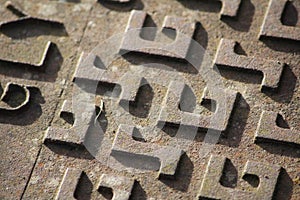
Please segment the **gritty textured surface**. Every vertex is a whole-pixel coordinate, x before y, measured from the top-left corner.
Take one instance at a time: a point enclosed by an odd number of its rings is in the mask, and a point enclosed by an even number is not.
[[[266,36],[262,37],[262,28],[270,0],[242,0],[236,17],[221,17],[222,3],[228,1],[164,0],[136,0],[126,3],[86,0],[55,0],[51,1],[41,0],[22,1],[13,0],[12,4],[19,8],[28,16],[60,22],[64,26],[53,27],[46,23],[37,24],[26,21],[19,24],[0,27],[0,93],[2,94],[7,83],[30,86],[30,101],[25,110],[15,113],[0,112],[0,150],[2,154],[0,165],[0,199],[52,199],[56,197],[67,169],[75,169],[81,174],[75,189],[70,187],[65,188],[78,199],[102,199],[108,196],[105,191],[97,189],[102,175],[106,174],[135,180],[131,193],[131,199],[195,199],[199,197],[207,179],[212,155],[230,159],[231,164],[224,165],[223,173],[213,172],[215,180],[219,178],[222,187],[244,197],[242,189],[247,190],[247,195],[258,194],[256,177],[242,177],[247,167],[257,173],[263,169],[255,170],[249,164],[258,162],[266,166],[281,166],[280,174],[273,168],[267,172],[272,174],[270,182],[276,181],[273,199],[300,199],[300,150],[298,141],[291,145],[292,142],[256,141],[258,125],[263,111],[270,111],[282,114],[288,125],[282,120],[276,121],[276,126],[290,128],[298,135],[300,128],[300,51],[299,36],[296,31],[300,29],[300,1],[296,0],[284,8],[281,23],[288,27],[294,27],[293,37],[287,35],[276,38]],[[286,64],[281,75],[278,89],[261,91],[262,75],[241,70],[221,69],[219,78],[227,88],[241,94],[235,106],[228,127],[210,153],[204,157],[198,158],[203,143],[205,132],[199,132],[190,147],[181,157],[175,178],[157,178],[157,170],[140,173],[113,170],[97,161],[80,145],[66,143],[44,142],[45,133],[49,126],[67,129],[72,128],[72,120],[65,120],[60,114],[64,101],[72,99],[72,83],[78,60],[82,52],[90,52],[102,41],[115,34],[124,34],[131,10],[143,10],[149,15],[158,27],[162,27],[164,19],[167,15],[183,18],[190,22],[197,22],[194,38],[207,50],[201,65],[212,66],[221,38],[230,39],[241,44],[234,50],[238,55],[267,60],[278,60]],[[122,57],[114,62],[114,69],[122,73],[130,70],[134,66],[155,61],[160,62],[179,71],[180,76],[184,77],[194,91],[199,105],[206,84],[203,78],[185,65],[169,58],[153,58],[149,56],[131,53],[128,57]],[[131,111],[133,122],[141,126],[152,124],[154,118],[147,120],[147,117],[156,112],[168,91],[167,87],[152,83],[151,89],[145,88],[139,97],[141,105]],[[98,95],[104,101],[105,113],[102,120],[107,122],[106,132],[113,142],[119,126],[125,119],[116,117],[107,97]],[[152,142],[162,145],[172,140],[173,126],[148,138]],[[1,23],[18,20],[18,16],[9,11],[5,6],[6,1],[0,0]],[[18,90],[0,105],[13,107],[24,102],[24,94]],[[49,40],[54,44],[42,69],[37,69]],[[198,109],[199,113],[210,115],[211,111]],[[153,25],[150,19],[145,25]],[[218,198],[211,193],[210,198]]]

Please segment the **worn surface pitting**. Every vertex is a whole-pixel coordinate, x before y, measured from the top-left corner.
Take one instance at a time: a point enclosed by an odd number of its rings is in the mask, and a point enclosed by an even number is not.
[[[227,181],[231,176],[231,170],[235,168],[239,175],[233,180],[240,180],[235,189],[223,182],[227,191],[231,191],[244,199],[248,194],[253,198],[262,195],[267,198],[273,194],[274,199],[299,199],[300,192],[299,179],[299,163],[300,151],[298,145],[290,146],[290,143],[299,143],[290,138],[299,135],[299,86],[300,66],[299,47],[296,43],[298,24],[288,25],[293,31],[278,35],[278,17],[271,18],[268,6],[277,1],[259,0],[241,1],[235,19],[220,19],[221,7],[212,2],[198,2],[187,3],[183,1],[133,1],[128,5],[115,3],[111,7],[98,2],[93,2],[88,1],[51,1],[15,1],[11,3],[20,5],[22,12],[40,19],[51,19],[63,23],[68,35],[43,33],[44,29],[38,34],[31,34],[30,30],[25,30],[24,34],[13,37],[4,33],[0,35],[2,46],[1,51],[1,60],[12,60],[22,63],[39,63],[45,44],[50,41],[56,44],[60,53],[56,52],[44,71],[37,71],[31,66],[14,66],[13,62],[0,66],[1,87],[10,82],[20,85],[29,85],[38,89],[30,93],[31,100],[27,109],[14,116],[6,116],[0,110],[1,136],[1,151],[6,153],[1,163],[1,198],[8,199],[20,198],[24,192],[23,199],[50,199],[56,197],[66,170],[72,168],[79,170],[79,179],[85,183],[76,188],[66,187],[67,193],[86,196],[95,199],[104,197],[99,192],[81,193],[96,188],[102,174],[110,174],[114,176],[132,178],[136,180],[131,193],[132,199],[143,198],[174,199],[178,198],[191,199],[202,195],[215,198],[222,194],[227,199],[226,193],[213,194],[209,190],[205,195],[202,190],[210,167],[210,155],[221,155],[232,160],[234,168],[226,168]],[[234,70],[221,71],[220,79],[224,81],[226,88],[239,92],[242,96],[236,104],[226,131],[211,153],[200,160],[198,154],[203,143],[202,132],[194,139],[193,144],[181,159],[175,179],[157,179],[157,171],[151,171],[140,174],[113,170],[100,163],[79,146],[52,143],[44,145],[42,140],[46,129],[51,126],[67,129],[73,126],[61,121],[60,110],[64,100],[72,98],[71,83],[78,58],[77,47],[89,53],[97,44],[115,33],[124,33],[132,9],[141,9],[150,15],[160,28],[166,15],[185,18],[190,22],[194,20],[200,22],[201,26],[196,28],[195,37],[211,56],[203,58],[203,65],[212,66],[212,59],[215,55],[221,38],[231,39],[240,43],[243,49],[238,49],[239,54],[251,58],[280,61],[287,64],[280,77],[272,80],[276,82],[276,91],[260,91],[262,77]],[[206,83],[196,74],[181,70],[182,76],[186,78],[196,94],[197,102],[200,102]],[[150,57],[133,55],[113,63],[121,71],[129,70],[130,66],[146,62]],[[257,191],[256,185],[243,179],[244,172],[261,177],[261,183],[266,183],[260,173],[270,174],[267,185],[269,193]],[[113,140],[119,125],[104,97],[99,97],[104,101],[106,118],[109,123],[106,130]],[[154,95],[151,108],[156,107],[167,94],[167,88],[152,85]],[[13,21],[18,18],[3,6],[0,10],[3,22]],[[278,128],[276,122],[277,113],[282,113],[291,129]],[[162,144],[172,138],[171,131],[162,131],[155,142]],[[277,37],[277,40],[269,39],[269,35],[258,40],[258,36],[264,32],[264,26],[271,32],[270,37]],[[275,135],[263,131],[264,125],[281,132]],[[285,0],[277,8],[276,16],[283,13]],[[272,30],[266,25],[266,20],[277,20]],[[175,62],[171,63],[173,69],[182,69],[183,64]],[[272,120],[265,122],[264,113],[271,111]],[[189,6],[191,4],[195,6],[201,5],[200,11]],[[277,166],[271,170],[264,171],[267,166]],[[299,4],[295,0],[294,7],[299,11]],[[165,63],[173,62],[170,59],[160,59]],[[135,93],[125,98],[133,100]],[[240,192],[244,186],[249,192]],[[147,124],[143,117],[140,125]],[[281,130],[289,136],[283,137]],[[287,38],[294,41],[286,41],[281,38]],[[152,96],[146,92],[145,96]],[[279,174],[278,167],[282,167]],[[215,180],[221,178],[216,175]],[[5,6],[5,1],[0,2]]]

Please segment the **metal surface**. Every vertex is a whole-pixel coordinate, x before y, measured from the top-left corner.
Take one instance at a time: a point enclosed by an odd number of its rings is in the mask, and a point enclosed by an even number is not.
[[[275,89],[279,86],[280,79],[283,71],[284,64],[278,61],[268,60],[250,57],[239,55],[234,52],[235,46],[239,44],[231,40],[221,39],[218,49],[218,51],[215,59],[215,63],[217,66],[220,65],[227,67],[249,70],[258,71],[263,73],[262,88],[261,86],[262,91],[264,88]]]
[[[0,199],[250,199],[287,199],[298,200],[300,196],[300,150],[299,146],[300,102],[299,79],[300,75],[299,16],[300,6],[299,1],[273,0],[202,1],[184,0],[173,1],[167,0],[98,1],[90,0],[33,0],[29,1],[15,0],[8,2],[0,0],[0,85],[0,151],[4,152],[0,164]],[[82,81],[84,86],[93,85],[96,91],[84,91],[83,97],[93,94],[95,101],[91,108],[86,104],[74,104],[74,86]],[[97,51],[91,51],[101,43],[109,58],[112,48],[117,49],[118,57],[109,65],[98,57]],[[91,124],[98,124],[101,129],[93,130],[110,142],[106,146],[101,146],[96,134],[91,136],[89,128]],[[116,35],[118,44],[114,48],[103,42]],[[199,61],[195,68],[186,61],[195,55]],[[202,46],[203,50],[195,53],[192,38]],[[174,148],[173,144],[190,144],[185,148]],[[108,151],[109,160],[98,160]],[[139,29],[150,26],[156,27],[148,32]],[[86,144],[96,144],[94,150]],[[83,118],[77,117],[80,110]]]
[[[269,111],[263,111],[261,115],[260,120],[255,136],[255,141],[258,142],[266,142],[271,141],[275,143],[281,143],[299,145],[300,143],[300,134],[299,130],[296,130],[298,127],[296,129],[292,128],[280,127],[278,125],[278,118],[280,117],[278,113]]]
[[[63,32],[62,34],[66,35],[64,24],[60,22],[49,19],[42,19],[34,17],[29,16],[17,8],[9,1],[5,3],[6,8],[12,12],[12,13],[18,17],[18,19],[0,23],[0,31],[8,36],[14,33],[13,32],[14,27],[24,27],[29,26],[34,27],[34,25],[37,27],[42,28],[45,26],[49,27],[50,32],[53,32],[53,30],[57,29]],[[18,37],[26,37],[26,35],[21,35]],[[30,31],[34,32],[34,29]],[[15,36],[9,36],[12,37],[17,37]],[[18,33],[21,34],[23,33]]]
[[[238,10],[240,6],[241,0],[220,0],[222,3],[222,8],[220,14],[221,17],[220,18],[225,16],[228,17],[236,17],[238,12]]]
[[[28,88],[28,86],[20,85],[12,83],[8,83],[5,88],[1,96],[0,97],[0,101],[2,102],[6,102],[7,105],[0,106],[0,110],[3,112],[7,111],[8,112],[12,113],[24,109],[25,106],[29,104],[30,100],[30,92]],[[17,93],[18,92],[22,93],[25,97],[21,100],[23,101],[17,103],[17,106],[15,103],[10,105],[9,100],[14,97],[11,97]]]
[[[103,174],[100,179],[98,187],[98,190],[102,188],[100,187],[104,187],[112,189],[113,193],[113,195],[112,199],[115,200],[126,200],[130,198],[131,192],[133,188],[134,184],[134,180],[126,177],[116,176],[105,174]]]
[[[182,150],[166,146],[166,147],[151,144],[143,143],[139,141],[144,139],[135,127],[132,127],[124,125],[120,125],[115,137],[112,148],[112,157],[113,157],[124,165],[124,168],[128,166],[134,168],[145,170],[150,170],[159,171],[158,177],[169,177],[175,176],[176,171],[182,154],[183,154]]]
[[[83,146],[82,144],[84,137],[84,135],[81,139],[80,136],[74,131],[72,127],[69,129],[62,128],[56,127],[52,127],[52,126],[48,128],[43,139],[45,144],[54,142],[54,143],[58,142],[59,143],[68,143],[72,145],[79,145]],[[61,117],[64,113],[69,115],[73,115],[71,108],[72,107],[68,105],[72,103],[69,101],[64,101],[63,106],[60,115]]]
[[[52,42],[48,41],[46,44],[46,45],[41,58],[39,62],[37,63],[24,62],[20,61],[22,62],[15,60],[1,60],[0,58],[0,62],[5,63],[22,66],[24,67],[27,66],[37,68],[43,68],[40,70],[44,70],[46,59],[50,59],[49,57],[49,53],[51,46],[52,44],[53,46]]]
[[[175,125],[191,126],[196,128],[211,129],[219,131],[225,131],[226,129],[237,98],[237,93],[233,91],[225,91],[219,90],[208,92],[205,87],[201,102],[203,105],[207,101],[215,100],[216,104],[211,106],[216,108],[215,109],[214,113],[210,116],[203,115],[194,113],[193,98],[191,93],[189,90],[188,86],[181,82],[171,82],[169,86],[165,101],[163,103],[163,107],[160,113],[159,118],[159,122],[165,123],[169,123]]]
[[[260,35],[260,37],[264,36],[269,37],[273,37],[289,39],[294,40],[300,40],[300,28],[298,27],[288,26],[283,24],[282,21],[282,17],[284,9],[285,8],[287,3],[291,2],[293,1],[285,0],[271,0],[268,7],[261,30]],[[299,16],[298,19],[299,21]]]
[[[174,40],[175,41],[168,45],[161,43],[154,42],[147,40],[141,38],[141,30],[145,22],[147,14],[145,12],[133,10],[129,19],[121,46],[121,51],[135,52],[139,52],[157,55],[164,56],[172,57],[182,59],[186,59],[188,55],[188,51],[190,47],[191,41],[194,34],[195,24],[193,23],[186,22],[184,18],[180,18],[168,16],[165,17],[162,27],[164,29],[173,29],[176,35]],[[170,53],[176,49],[176,54]],[[151,32],[151,30],[148,31]]]
[[[67,168],[64,175],[61,183],[58,190],[57,195],[55,198],[56,199],[76,199],[74,196],[75,191],[79,183],[81,176],[83,172],[82,171],[77,169]]]
[[[222,181],[222,177],[226,176],[229,180],[235,179],[234,174],[227,174],[224,171],[226,164],[231,165],[225,162],[229,162],[226,157],[212,155],[209,161],[203,183],[202,183],[199,196],[208,198],[217,199],[240,199],[244,198],[261,199],[272,199],[274,193],[281,167],[277,166],[271,166],[267,165],[257,162],[247,161],[244,169],[241,175],[241,179],[246,179],[246,175],[254,176],[253,179],[257,178],[258,184],[255,183],[255,179],[252,183],[253,188],[249,189],[246,185],[242,190],[235,189],[237,183],[235,183],[230,187],[226,186]],[[251,182],[248,183],[251,184]]]

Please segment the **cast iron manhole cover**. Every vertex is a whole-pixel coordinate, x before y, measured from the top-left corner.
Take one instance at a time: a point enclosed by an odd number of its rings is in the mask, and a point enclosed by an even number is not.
[[[294,0],[114,0],[18,0],[8,1],[0,0],[0,44],[0,125],[2,158],[0,163],[1,175],[0,199],[162,199],[300,199],[300,92],[299,88],[300,68],[300,0]]]

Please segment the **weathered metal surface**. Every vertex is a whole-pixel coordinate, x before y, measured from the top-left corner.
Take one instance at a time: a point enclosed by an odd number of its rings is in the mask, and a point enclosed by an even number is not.
[[[183,151],[179,149],[173,147],[165,146],[165,147],[153,144],[147,144],[147,141],[139,142],[145,140],[135,127],[132,127],[121,124],[117,132],[113,143],[111,155],[117,160],[124,165],[124,168],[129,167],[136,168],[142,170],[151,170],[158,171],[158,177],[162,177],[174,178]]]
[[[101,1],[114,2],[123,3],[127,3],[131,1],[132,0],[103,0]]]
[[[267,142],[282,143],[300,145],[300,131],[296,129],[299,127],[293,128],[285,128],[279,127],[277,121],[278,123],[279,114],[275,112],[269,111],[263,111],[261,115],[260,119],[255,135],[255,142]]]
[[[263,24],[262,25],[260,33],[260,37],[264,36],[267,37],[283,38],[288,39],[300,41],[300,28],[298,27],[289,26],[285,25],[281,21],[284,9],[287,3],[291,1],[287,0],[270,0],[264,20]],[[299,16],[298,19],[299,21]]]
[[[86,67],[86,63],[82,63],[82,59],[80,59],[74,75],[74,79],[73,80],[77,79],[81,79],[99,82],[106,83],[117,84],[121,86],[122,87],[122,91],[120,100],[129,101],[134,101],[139,88],[144,81],[145,81],[142,77],[132,76],[125,79],[121,79],[121,74],[117,72],[115,73],[108,72],[107,70],[101,61],[100,59],[100,62],[95,54],[88,59],[91,59],[90,65]],[[82,53],[81,58],[85,55],[83,54]]]
[[[186,59],[188,55],[188,52],[195,29],[195,24],[190,22],[186,22],[185,18],[181,18],[168,16],[165,17],[162,27],[164,29],[172,29],[177,33],[174,41],[169,44],[166,44],[153,41],[149,41],[141,38],[141,32],[146,19],[147,13],[143,11],[132,10],[125,32],[121,46],[121,51],[130,52],[140,52],[144,53],[177,58],[182,59]],[[148,33],[154,30],[152,29],[147,30]],[[176,49],[176,54],[172,52]]]
[[[0,111],[0,134],[2,139],[0,143],[1,152],[5,152],[6,156],[2,156],[0,169],[1,173],[0,178],[1,182],[0,187],[0,199],[21,199],[29,182],[30,177],[41,147],[44,132],[48,127],[53,118],[59,98],[66,82],[68,72],[75,62],[77,47],[83,32],[88,13],[91,5],[83,2],[79,8],[75,9],[77,4],[69,4],[45,1],[19,1],[15,0],[10,3],[22,13],[12,13],[7,6],[6,1],[0,0],[0,19],[1,23],[17,21],[20,17],[33,16],[38,19],[53,19],[53,21],[61,23],[66,30],[56,29],[51,29],[51,22],[45,25],[34,24],[23,21],[22,27],[13,22],[9,28],[1,28],[0,35],[0,55],[1,59],[0,70],[0,78],[1,82],[0,95],[2,95],[6,85],[10,82],[22,86],[29,86],[30,96],[29,101],[23,109],[19,109],[15,111]],[[21,90],[13,93],[10,99],[12,105],[22,102],[25,96]],[[43,197],[39,197],[36,199],[43,199]],[[14,115],[8,114],[14,112]]]
[[[201,101],[202,105],[207,101],[215,100],[216,104],[211,106],[216,108],[214,112],[211,116],[200,115],[202,114],[193,113],[195,105],[194,107],[195,102],[190,102],[194,100],[191,96],[188,86],[181,82],[171,82],[168,89],[167,95],[162,108],[159,118],[159,122],[164,123],[169,123],[172,125],[180,125],[206,129],[211,129],[219,131],[225,131],[228,125],[231,114],[233,111],[234,107],[237,97],[237,93],[233,91],[219,90],[212,91],[209,93],[205,88]]]
[[[16,65],[27,66],[35,68],[43,68],[41,69],[43,72],[45,65],[46,59],[52,59],[50,58],[49,57],[49,53],[51,46],[55,45],[50,41],[49,40],[46,44],[45,48],[41,57],[40,61],[37,63],[28,62],[24,62],[16,60],[4,60],[0,59],[0,62],[5,63]]]
[[[223,4],[221,12],[221,16],[228,16],[233,17],[237,16],[237,14],[241,1],[242,0],[232,0],[234,1],[226,0],[221,0],[222,4]]]
[[[84,179],[89,179],[84,171],[74,168],[67,168],[65,171],[63,176],[55,198],[56,200],[63,199],[76,199],[84,197],[82,196],[78,196],[80,192],[80,188],[84,184]],[[100,192],[102,188],[108,189],[106,188],[112,189],[113,195],[112,199],[117,200],[126,200],[130,197],[132,189],[134,185],[134,180],[126,177],[109,175],[110,174],[102,174],[100,178],[99,183],[95,186],[93,192],[95,193]],[[89,193],[88,195],[83,198],[87,198],[89,197]]]
[[[234,52],[235,46],[238,45],[235,41],[226,39],[221,39],[215,60],[215,64],[233,68],[249,70],[263,72],[263,78],[261,86],[262,91],[264,88],[275,89],[279,86],[280,79],[282,74],[283,68],[285,64],[279,61],[267,60],[259,58],[251,57],[240,55]]]
[[[75,191],[78,186],[81,176],[83,172],[81,170],[77,169],[67,168],[63,177],[56,196],[55,199],[59,200],[60,199],[76,199],[74,193],[75,195]]]
[[[58,127],[53,127],[51,126],[46,130],[45,135],[43,140],[45,144],[50,143],[63,143],[71,145],[78,145],[83,146],[82,142],[83,142],[85,134],[82,138],[81,136],[75,132],[73,127],[72,127],[69,129],[62,128]],[[63,106],[61,110],[60,115],[61,116],[65,113],[69,115],[73,115],[72,111],[71,106],[70,107],[71,102],[66,100],[65,102],[64,100]]]
[[[102,187],[108,188],[112,189],[113,193],[113,195],[112,199],[115,200],[127,200],[130,198],[131,192],[133,188],[134,184],[134,180],[126,177],[116,176],[107,174],[103,174],[100,179],[98,186],[97,185],[98,190]]]
[[[239,176],[236,174],[227,174],[224,172],[226,163],[226,157],[212,155],[207,166],[205,175],[200,190],[199,196],[201,197],[213,199],[241,199],[245,198],[258,199],[272,199],[274,194],[281,167],[274,165],[268,165],[257,162],[247,161],[244,169],[241,175]],[[242,178],[238,181],[242,181],[248,175],[255,176],[258,180],[258,184],[253,188],[249,189],[244,186],[244,188],[236,189],[238,183],[234,183],[233,188],[228,187],[223,185],[221,180],[222,176],[228,176],[228,179],[236,179],[235,175]]]
[[[261,199],[299,199],[300,192],[299,179],[299,164],[300,152],[297,145],[291,146],[285,144],[294,144],[297,139],[300,109],[299,104],[299,94],[300,59],[297,44],[279,38],[275,41],[257,40],[269,0],[244,0],[236,7],[237,3],[233,1],[222,1],[221,11],[211,2],[204,3],[199,1],[187,4],[182,1],[157,0],[151,1],[138,0],[125,3],[109,3],[105,4],[100,1],[81,0],[51,1],[16,1],[12,3],[21,13],[8,11],[5,6],[0,7],[1,23],[19,20],[15,17],[34,16],[39,19],[52,19],[63,24],[67,33],[60,29],[50,29],[40,26],[22,32],[24,27],[17,27],[13,24],[9,31],[0,33],[0,42],[3,46],[0,50],[1,59],[31,64],[27,67],[18,67],[12,62],[1,64],[0,69],[1,86],[11,82],[20,85],[29,85],[37,89],[30,91],[30,102],[26,110],[18,111],[16,116],[8,116],[0,111],[1,152],[6,152],[1,162],[0,199],[52,199],[58,196],[62,198],[93,199],[112,198],[119,189],[110,181],[130,179],[130,184],[125,180],[121,185],[127,188],[121,192],[131,199],[196,199],[200,197],[219,198],[225,199],[230,197],[238,199],[256,198]],[[201,22],[194,32],[194,39],[203,46],[208,54],[214,57],[221,38],[233,39],[245,47],[247,56],[243,56],[231,53],[233,57],[240,56],[244,59],[277,60],[288,65],[282,69],[276,63],[271,67],[276,77],[262,87],[277,88],[278,92],[259,92],[257,77],[251,73],[241,73],[234,70],[222,71],[216,76],[224,82],[224,90],[207,91],[204,75],[190,69],[182,63],[172,59],[165,53],[158,53],[164,57],[155,60],[176,69],[189,83],[184,82],[195,94],[191,101],[178,95],[176,99],[182,103],[164,102],[164,106],[174,108],[175,112],[182,110],[191,115],[196,112],[201,116],[203,107],[194,102],[212,103],[212,111],[220,98],[222,106],[227,101],[221,94],[233,90],[240,94],[232,109],[221,107],[226,113],[226,120],[221,123],[217,121],[212,122],[213,127],[223,130],[226,126],[226,133],[220,137],[217,144],[213,145],[203,138],[202,132],[190,141],[191,145],[181,157],[172,151],[167,155],[176,161],[163,173],[172,174],[176,170],[176,175],[157,178],[161,165],[158,161],[155,170],[118,171],[97,160],[82,148],[83,131],[76,141],[64,137],[67,132],[75,127],[76,118],[65,123],[62,119],[73,115],[70,104],[63,104],[64,100],[72,98],[72,75],[78,73],[84,80],[100,81],[100,87],[108,87],[105,83],[121,85],[122,90],[116,100],[120,106],[125,102],[147,102],[138,106],[137,110],[133,105],[127,110],[122,107],[125,117],[115,115],[115,107],[110,104],[106,93],[97,95],[104,102],[105,108],[99,117],[107,123],[105,134],[112,141],[116,140],[120,148],[127,156],[135,153],[160,160],[160,155],[146,154],[147,149],[164,147],[173,141],[183,142],[185,138],[176,138],[172,133],[174,127],[167,127],[157,133],[142,128],[153,123],[158,119],[152,116],[160,113],[161,102],[168,96],[168,86],[157,86],[158,80],[170,80],[170,75],[163,69],[151,79],[150,67],[153,61],[148,57],[149,53],[138,54],[134,53],[129,57],[124,56],[117,60],[109,70],[96,66],[85,66],[79,74],[75,67],[81,51],[88,53],[100,42],[117,33],[123,34],[132,9],[139,9],[150,15],[159,27],[164,27],[163,19],[167,16],[184,19],[188,22]],[[39,63],[45,44],[49,41],[56,44],[61,55],[50,50],[51,57],[47,61],[45,71],[36,70],[34,64]],[[263,110],[276,110],[271,120],[264,125],[279,131],[272,135],[257,136],[263,124],[260,117]],[[128,140],[120,141],[121,136],[116,137],[120,121],[128,116],[125,122],[133,122],[122,126],[137,127],[142,135],[122,133]],[[283,113],[286,119],[294,129],[283,129],[276,124],[277,112]],[[234,6],[229,11],[236,14],[232,17],[220,20],[225,4]],[[104,185],[111,187],[112,197],[102,196],[99,186],[100,181]],[[45,130],[60,127],[58,134],[50,136],[43,141]],[[136,72],[142,69],[143,73],[136,80],[135,72],[123,80],[118,79],[129,70]],[[212,66],[212,59],[204,56],[202,66]],[[236,169],[227,165],[223,158],[230,158]],[[203,157],[204,146],[213,146]],[[150,92],[145,92],[143,85],[149,83]],[[142,149],[129,148],[126,142]],[[209,189],[203,187],[206,183],[215,189]],[[77,169],[75,174],[71,176],[71,169]],[[109,174],[108,178],[99,178],[104,174]],[[185,129],[184,134],[189,135],[189,129]],[[233,97],[229,102],[228,107],[232,105]],[[25,27],[32,27],[25,21]],[[209,112],[213,117],[216,112]],[[67,169],[69,175],[64,176]],[[208,184],[212,179],[216,182]],[[235,180],[238,183],[234,189]],[[153,100],[148,101],[149,95]],[[291,33],[284,34],[284,38]],[[228,52],[235,52],[233,48]]]
[[[221,8],[219,16],[220,20],[221,19],[224,17],[236,18],[237,17],[241,2],[243,1],[241,0],[214,0],[211,2],[221,2],[222,5]],[[206,2],[205,0],[204,2]]]
[[[14,31],[10,31],[10,29],[14,29],[16,27],[23,27],[35,25],[36,27],[41,28],[44,26],[46,26],[50,27],[50,32],[51,34],[52,30],[58,29],[58,30],[62,31],[62,35],[68,36],[67,35],[66,31],[65,33],[65,28],[63,23],[49,19],[43,19],[35,17],[29,16],[16,7],[9,1],[5,3],[6,8],[8,9],[19,18],[18,19],[0,23],[0,31],[9,36],[9,34]],[[12,36],[10,36],[10,37],[14,37]]]
[[[0,109],[0,111],[7,111],[11,113],[14,112],[19,111],[25,107],[30,103],[30,92],[28,88],[28,86],[16,84],[14,83],[8,83],[5,88],[1,96],[0,97],[0,102],[6,102],[6,105],[2,106],[1,104]],[[21,95],[24,95],[22,102],[18,102],[18,105],[9,105],[9,99],[15,98],[14,97],[15,92],[19,92],[23,94]]]
[[[216,1],[221,1],[222,3],[222,8],[220,12],[220,18],[223,17],[236,17],[241,3],[241,0],[218,0]]]

